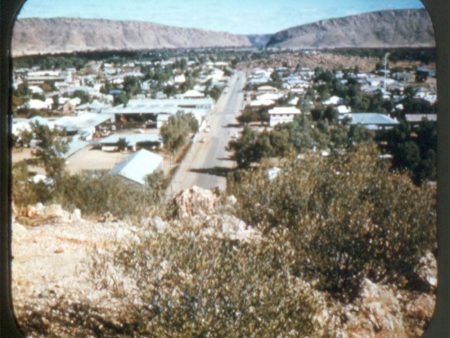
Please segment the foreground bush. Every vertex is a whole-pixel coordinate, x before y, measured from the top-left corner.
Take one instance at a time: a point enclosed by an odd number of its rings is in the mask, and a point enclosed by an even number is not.
[[[167,179],[162,172],[156,172],[148,176],[145,185],[140,185],[116,176],[110,176],[106,172],[94,173],[88,172],[75,175],[62,174],[58,179],[49,184],[43,182],[33,183],[29,181],[26,163],[19,163],[13,167],[13,185],[12,194],[14,204],[18,207],[26,207],[39,202],[45,204],[55,203],[59,204],[65,209],[72,210],[76,208],[80,209],[83,214],[96,216],[109,213],[117,217],[135,217],[148,216],[160,203],[167,185]]]
[[[146,185],[142,186],[119,177],[115,176],[110,176],[106,173],[93,174],[91,173],[85,173],[78,175],[66,176],[58,182],[54,192],[53,200],[67,209],[79,208],[83,214],[94,215],[101,215],[108,212],[118,217],[131,216],[139,216],[148,215],[151,208],[155,206],[160,202],[167,184],[166,179],[162,172],[155,172],[147,177]]]
[[[111,271],[105,267],[111,264],[122,272],[116,281],[119,285],[124,279],[136,282],[137,299],[130,303],[128,316],[136,318],[138,336],[163,337],[298,337],[311,335],[316,325],[314,317],[319,309],[318,300],[309,285],[291,274],[292,260],[290,248],[279,235],[271,235],[264,240],[249,244],[216,237],[213,233],[207,237],[200,230],[187,225],[173,227],[165,232],[140,234],[138,240],[119,244],[111,258],[97,258],[93,267],[94,277],[100,287],[115,285],[115,290],[122,290],[115,283],[111,283]],[[131,298],[128,291],[125,296]]]
[[[266,232],[274,228],[285,228],[290,230],[289,240],[296,249],[297,263],[297,273],[307,275],[312,279],[319,279],[319,288],[330,291],[339,296],[350,297],[357,295],[361,279],[365,277],[375,281],[391,282],[416,289],[421,287],[414,270],[426,250],[434,251],[436,247],[436,210],[435,191],[428,186],[416,187],[407,175],[389,172],[388,165],[378,160],[378,153],[374,146],[363,146],[358,149],[343,155],[326,158],[311,156],[302,161],[292,160],[282,165],[279,175],[270,181],[264,168],[241,173],[239,182],[229,182],[230,191],[238,198],[237,214],[250,224],[257,225]]]

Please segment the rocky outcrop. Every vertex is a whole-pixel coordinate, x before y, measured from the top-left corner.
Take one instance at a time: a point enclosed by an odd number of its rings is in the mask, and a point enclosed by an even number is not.
[[[184,28],[139,21],[120,21],[100,19],[56,18],[45,19],[39,18],[25,18],[17,21],[14,30],[12,45],[12,52],[14,56],[99,51],[135,51],[161,49],[218,47],[248,47],[252,44],[246,36],[227,33],[190,28]]]
[[[272,35],[266,46],[270,47],[311,49],[330,48],[368,48],[411,47],[435,47],[434,32],[430,17],[425,9],[409,9],[407,10],[390,10],[367,13],[332,19],[324,20],[287,29]]]
[[[393,290],[386,286],[376,284],[367,279],[362,282],[360,296],[354,304],[348,305],[344,308],[344,313],[347,320],[345,326],[345,330],[349,338],[364,337],[407,337],[400,304]]]
[[[118,245],[126,245],[131,255],[136,244],[144,239],[157,241],[168,236],[190,236],[194,233],[202,235],[206,238],[227,238],[244,243],[261,241],[263,237],[256,229],[233,215],[236,200],[233,196],[221,197],[208,190],[194,187],[178,194],[173,201],[177,214],[169,218],[153,215],[143,218],[138,225],[106,215],[94,220],[83,218],[79,210],[69,212],[57,205],[45,206],[41,205],[15,210],[13,225],[13,284],[14,306],[19,321],[36,337],[45,337],[56,333],[61,336],[83,336],[87,333],[73,331],[78,326],[97,328],[103,326],[116,332],[124,332],[124,336],[132,336],[132,327],[123,322],[130,307],[146,308],[140,303],[139,290],[131,273],[125,274],[114,263],[111,254]],[[430,292],[415,292],[399,290],[394,286],[375,283],[367,279],[363,280],[359,296],[351,304],[344,304],[332,299],[324,292],[314,289],[313,285],[304,281],[305,289],[310,287],[315,299],[319,299],[320,308],[313,319],[315,333],[319,336],[335,336],[351,338],[419,337],[427,326],[434,311],[435,297],[432,291],[436,276],[436,263],[431,253],[424,256],[416,274],[430,283]],[[102,287],[91,282],[96,272],[96,267],[106,273],[102,281]]]

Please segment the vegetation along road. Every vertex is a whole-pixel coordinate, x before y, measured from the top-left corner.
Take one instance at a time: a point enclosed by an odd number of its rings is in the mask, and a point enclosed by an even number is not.
[[[238,130],[235,118],[239,113],[243,105],[243,94],[242,90],[245,84],[245,74],[242,72],[237,72],[231,77],[227,87],[224,90],[215,107],[211,113],[206,119],[206,127],[202,128],[194,139],[192,146],[180,165],[168,189],[168,194],[172,195],[184,189],[190,188],[195,185],[204,188],[214,188],[225,189],[227,170],[236,164],[230,157],[230,153],[226,151],[226,147],[230,139],[237,136]]]

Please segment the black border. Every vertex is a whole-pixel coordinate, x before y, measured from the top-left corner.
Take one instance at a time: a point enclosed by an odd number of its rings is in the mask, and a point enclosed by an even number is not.
[[[450,223],[450,163],[449,159],[450,129],[450,0],[422,0],[432,20],[435,31],[437,59],[438,107],[438,178],[437,182],[438,202],[438,277],[437,300],[434,314],[430,324],[423,337],[437,338],[442,337],[450,337],[450,235],[449,227]],[[0,203],[0,338],[22,337],[14,316],[11,293],[11,238],[10,215],[11,211],[10,196],[11,189],[9,180],[11,168],[8,131],[9,125],[11,65],[10,52],[12,31],[16,17],[25,0],[0,0],[0,169],[0,196],[2,196]]]

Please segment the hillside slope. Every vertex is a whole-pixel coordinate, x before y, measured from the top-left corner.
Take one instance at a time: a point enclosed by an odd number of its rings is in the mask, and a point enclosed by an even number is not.
[[[35,18],[19,19],[14,29],[12,48],[14,56],[38,54],[81,52],[99,50],[144,50],[174,48],[227,47],[247,47],[251,45],[248,37],[222,32],[218,32],[189,28],[183,28],[138,21],[119,21],[99,19],[53,18],[47,19]]]
[[[409,9],[405,10],[388,10],[319,21],[314,23],[293,27],[273,34],[266,47],[295,48],[353,48],[358,47],[375,48],[398,47],[431,47],[435,46],[433,27],[427,11],[423,9]]]

